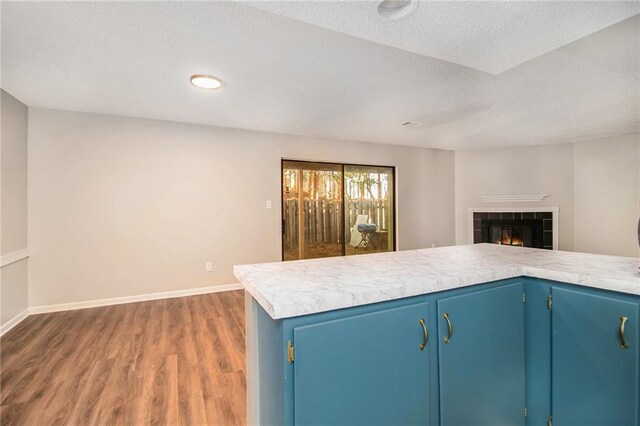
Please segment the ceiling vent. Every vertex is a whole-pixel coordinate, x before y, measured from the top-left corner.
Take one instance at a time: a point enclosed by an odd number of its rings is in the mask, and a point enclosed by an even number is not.
[[[415,128],[422,127],[423,125],[423,123],[415,122],[411,121],[407,121],[402,123],[402,126],[410,128]]]

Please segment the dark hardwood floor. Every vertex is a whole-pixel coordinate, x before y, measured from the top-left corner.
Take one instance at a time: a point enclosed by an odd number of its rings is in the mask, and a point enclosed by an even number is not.
[[[150,424],[179,425],[246,425],[245,401],[244,295],[242,291],[227,292],[30,316],[0,339],[0,425],[143,425]]]

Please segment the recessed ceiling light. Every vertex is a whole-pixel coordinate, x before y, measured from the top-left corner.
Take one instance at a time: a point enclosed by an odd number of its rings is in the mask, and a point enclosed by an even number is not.
[[[406,18],[414,12],[417,7],[419,2],[416,0],[380,0],[376,2],[376,11],[379,17],[385,20],[391,21],[395,21]]]
[[[211,90],[217,89],[222,86],[222,81],[216,77],[211,75],[203,74],[195,74],[190,77],[191,84],[199,88]]]

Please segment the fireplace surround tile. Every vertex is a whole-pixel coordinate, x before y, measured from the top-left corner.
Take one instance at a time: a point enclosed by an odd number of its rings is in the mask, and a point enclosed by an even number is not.
[[[534,215],[535,215],[535,219],[552,219],[552,212],[535,212]]]
[[[538,207],[529,207],[505,206],[505,208],[483,207],[469,208],[468,237],[471,243],[483,243],[506,244],[552,250],[558,249],[558,223],[554,224],[558,219],[558,207]],[[490,240],[498,235],[498,231],[502,235],[502,228],[505,228],[506,235],[513,233],[514,238],[499,238],[500,242]]]
[[[472,217],[473,223],[473,243],[485,243],[521,245],[543,249],[553,249],[553,212],[474,212]]]
[[[545,231],[543,232],[544,236],[544,246],[545,248],[550,247],[548,248],[552,247],[553,243],[553,236],[552,231]]]

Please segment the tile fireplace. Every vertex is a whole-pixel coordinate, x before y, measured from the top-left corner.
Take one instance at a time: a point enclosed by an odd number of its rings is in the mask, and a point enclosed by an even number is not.
[[[470,215],[472,222],[472,243],[486,243],[547,249],[557,249],[557,223],[553,222],[557,220],[557,209],[548,209],[544,211],[524,211],[517,209],[503,209],[506,211],[497,211],[497,209],[470,209]]]

